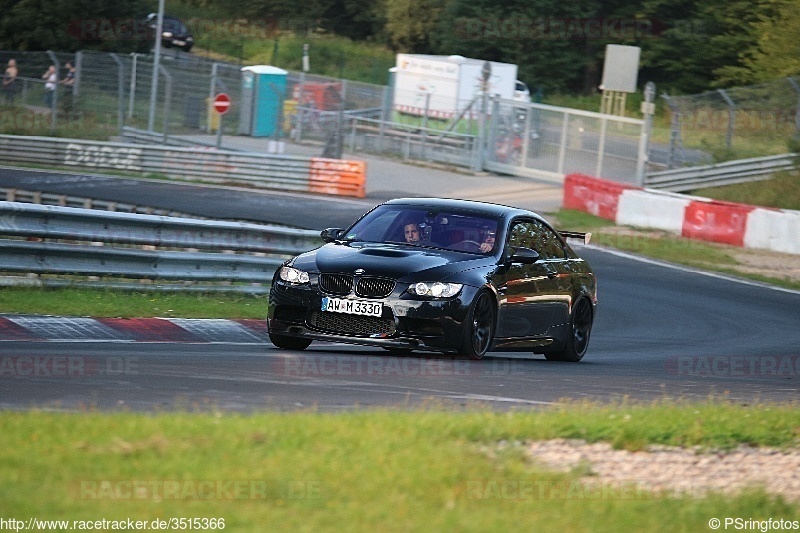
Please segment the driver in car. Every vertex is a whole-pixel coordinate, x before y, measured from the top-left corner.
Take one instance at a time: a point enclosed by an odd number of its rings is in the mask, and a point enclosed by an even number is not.
[[[407,243],[417,243],[421,241],[420,235],[420,231],[419,224],[412,222],[404,225],[404,233],[405,239]]]

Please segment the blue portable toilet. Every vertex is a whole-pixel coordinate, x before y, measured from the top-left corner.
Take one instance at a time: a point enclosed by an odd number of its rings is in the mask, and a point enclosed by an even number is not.
[[[287,79],[287,71],[273,66],[265,65],[242,67],[242,96],[240,110],[240,120],[239,133],[253,136],[266,137],[278,134],[282,131],[282,111],[286,95]]]

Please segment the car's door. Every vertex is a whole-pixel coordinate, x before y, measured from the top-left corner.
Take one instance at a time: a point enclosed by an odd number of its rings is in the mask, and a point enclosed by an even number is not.
[[[563,247],[558,245],[561,241],[553,231],[536,219],[516,219],[510,226],[505,244],[506,266],[499,271],[501,279],[497,280],[498,291],[503,300],[498,319],[497,337],[529,337],[544,336],[553,325],[557,323],[561,314],[560,309],[563,305],[565,285],[568,293],[568,281],[565,281],[565,253]],[[540,257],[536,262],[515,261],[514,254],[519,248],[527,248],[536,251]]]
[[[536,251],[540,253],[540,258],[552,281],[549,290],[548,298],[553,309],[553,314],[551,318],[551,329],[568,321],[571,307],[571,267],[564,241],[557,233],[545,224],[538,220],[534,222],[538,229],[538,240],[535,246]],[[547,332],[552,335],[552,330]]]

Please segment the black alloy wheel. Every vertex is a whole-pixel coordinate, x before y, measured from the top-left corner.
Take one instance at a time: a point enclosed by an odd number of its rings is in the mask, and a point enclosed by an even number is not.
[[[491,346],[495,328],[495,307],[493,299],[487,290],[481,290],[474,299],[467,317],[464,328],[464,334],[460,354],[472,359],[482,359]]]

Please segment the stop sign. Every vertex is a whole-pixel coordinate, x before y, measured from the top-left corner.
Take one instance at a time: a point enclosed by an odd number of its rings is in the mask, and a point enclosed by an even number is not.
[[[231,101],[229,96],[225,93],[220,93],[215,96],[213,103],[215,111],[219,113],[219,114],[223,114],[227,112],[231,105]]]

